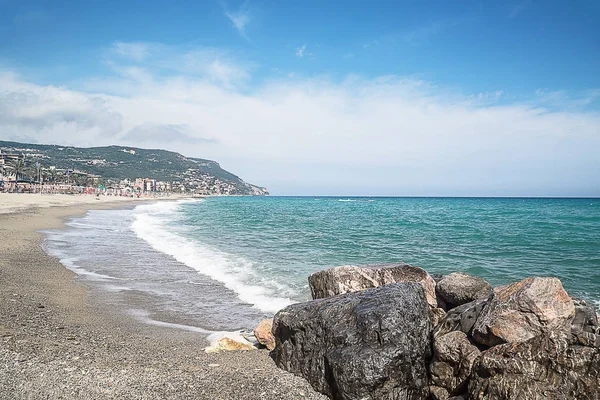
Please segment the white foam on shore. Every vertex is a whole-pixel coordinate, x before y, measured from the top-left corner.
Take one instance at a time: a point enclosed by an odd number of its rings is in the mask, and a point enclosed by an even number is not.
[[[71,257],[61,258],[59,257],[59,262],[72,271],[79,275],[85,276],[93,280],[98,281],[103,281],[122,280],[121,278],[113,277],[108,275],[96,273],[91,271],[89,271],[76,264],[79,259],[75,257]]]
[[[177,212],[182,202],[163,202],[136,207],[132,229],[136,235],[147,242],[156,250],[172,256],[178,261],[211,278],[221,283],[227,288],[235,292],[240,300],[264,312],[274,313],[294,302],[290,299],[276,294],[286,291],[287,287],[270,279],[261,277],[253,268],[253,263],[237,255],[227,253],[203,244],[197,241],[178,234],[178,227],[172,223],[182,218]]]
[[[153,319],[148,316],[149,315],[146,311],[138,310],[130,310],[130,313],[142,322],[150,325],[163,327],[175,329],[183,330],[205,334],[209,336],[218,332],[208,330],[201,328],[189,325],[179,324],[160,321]]]

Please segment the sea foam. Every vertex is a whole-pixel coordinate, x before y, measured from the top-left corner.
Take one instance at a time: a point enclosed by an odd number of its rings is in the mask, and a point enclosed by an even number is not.
[[[228,253],[202,243],[185,235],[186,226],[182,216],[178,211],[180,206],[190,200],[175,202],[160,202],[136,207],[132,229],[137,236],[145,241],[156,250],[169,255],[179,262],[221,283],[227,288],[235,292],[240,300],[266,313],[274,313],[294,302],[290,298],[278,296],[287,287],[273,280],[261,277],[255,270],[252,262],[238,255]],[[197,202],[203,200],[191,200]]]

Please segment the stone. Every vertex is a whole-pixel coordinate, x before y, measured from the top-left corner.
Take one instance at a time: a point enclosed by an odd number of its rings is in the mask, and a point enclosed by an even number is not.
[[[582,299],[572,298],[574,305],[575,310],[575,314],[572,321],[571,326],[573,332],[580,332],[599,333],[599,327],[598,318],[594,307],[590,305]]]
[[[448,310],[475,300],[486,299],[492,294],[492,286],[485,280],[479,277],[475,277],[461,272],[456,272],[445,276],[437,282],[436,291],[438,298],[442,300]]]
[[[444,389],[448,396],[460,395],[466,392],[468,381],[474,361],[479,357],[481,353],[479,349],[470,343],[465,333],[460,331],[454,331],[437,338],[433,341],[434,357],[430,367],[430,384]]]
[[[273,319],[263,319],[259,324],[254,330],[254,335],[259,343],[267,347],[268,350],[273,350],[275,347],[275,340],[272,333],[272,329]]]
[[[441,321],[443,320],[446,315],[446,312],[441,308],[431,308],[431,315],[433,326],[434,328],[438,326]]]
[[[432,329],[430,310],[422,285],[415,282],[403,282],[291,305],[280,311],[274,317],[273,332],[277,346],[271,354],[277,366],[304,378],[318,391],[335,400],[346,399],[381,399],[410,400],[425,399],[429,394],[427,367],[431,354],[430,336]]]
[[[492,295],[481,312],[472,330],[472,335],[475,341],[481,345],[490,346],[506,343],[520,343],[546,332],[559,331],[566,335],[570,335],[570,326],[575,313],[574,303],[564,289],[559,279],[548,277],[530,277],[519,282],[495,288]]]
[[[425,291],[427,302],[433,307],[437,307],[435,291],[435,281],[426,271],[421,268],[402,263],[394,263],[392,264],[378,264],[359,266],[342,266],[331,268],[316,272],[310,275],[308,279],[312,294],[313,299],[317,299],[330,297],[341,294],[354,292],[387,284],[402,282],[416,282],[422,285]]]
[[[210,335],[207,338],[212,344],[204,349],[207,353],[223,351],[245,351],[256,350],[252,343],[247,340],[244,336],[239,333],[231,332],[222,332]]]
[[[600,388],[600,353],[598,349],[580,346],[570,346],[566,337],[561,333],[550,332],[541,334],[527,341],[514,344],[503,344],[484,351],[474,364],[469,384],[469,400],[495,400],[530,399],[534,400],[575,399],[597,400]]]
[[[477,300],[470,303],[465,304],[450,310],[446,314],[435,328],[433,335],[434,338],[441,336],[453,331],[461,331],[470,336],[473,327],[476,321],[487,302],[487,300]]]
[[[435,400],[448,400],[450,397],[448,391],[444,388],[433,385],[431,386],[430,387],[430,393],[431,397]]]

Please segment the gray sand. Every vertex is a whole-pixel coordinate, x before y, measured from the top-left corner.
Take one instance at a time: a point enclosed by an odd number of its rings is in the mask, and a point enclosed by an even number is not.
[[[84,213],[89,206],[34,209],[16,214],[0,215],[0,399],[115,399],[325,399],[315,392],[306,381],[276,368],[267,351],[204,353],[203,348],[208,344],[200,333],[146,325],[116,310],[103,309],[89,298],[87,288],[74,280],[74,274],[44,252],[41,246],[42,236],[37,230],[60,227],[64,217]]]

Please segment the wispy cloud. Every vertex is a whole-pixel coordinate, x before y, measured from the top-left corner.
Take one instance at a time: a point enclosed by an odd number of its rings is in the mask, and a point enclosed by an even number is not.
[[[246,28],[251,21],[250,8],[248,3],[244,3],[240,8],[234,11],[230,11],[226,10],[225,14],[233,24],[233,25],[238,31],[241,36],[246,39],[249,40],[246,32]]]
[[[520,14],[528,7],[532,4],[532,0],[525,0],[513,6],[508,16],[510,19],[515,18]]]
[[[536,97],[536,102],[542,106],[561,109],[578,109],[585,108],[597,102],[600,98],[600,89],[589,89],[579,93],[572,93],[562,90],[537,89],[535,93]]]
[[[238,87],[248,81],[250,64],[237,59],[227,52],[215,48],[192,46],[172,46],[159,43],[141,42],[116,42],[108,50],[105,55],[105,62],[110,68],[121,76],[129,80],[150,82],[154,76],[180,74],[202,79],[229,87]]]
[[[128,58],[138,62],[142,61],[147,56],[151,49],[149,43],[137,42],[115,42],[112,48],[115,53],[125,58]]]
[[[301,58],[308,57],[312,57],[313,55],[313,53],[308,51],[307,49],[307,45],[305,44],[303,44],[303,45],[296,48],[295,53],[296,57]]]
[[[419,26],[407,31],[391,32],[369,41],[362,44],[362,48],[365,49],[390,46],[395,46],[399,44],[406,44],[414,46],[418,46],[428,41],[434,37],[444,32],[461,23],[461,21],[457,19],[458,20],[435,21]]]
[[[306,48],[306,44],[305,44],[301,46],[296,48],[296,50],[295,55],[300,58],[304,57],[305,55]]]

